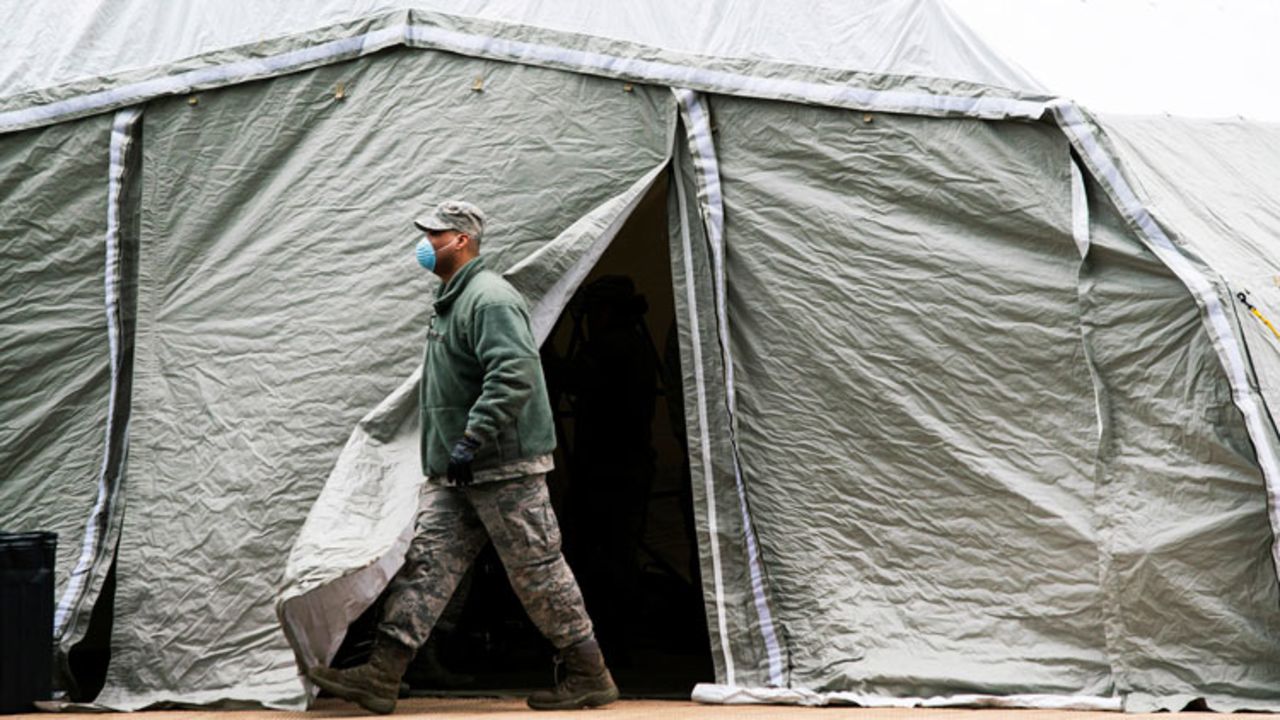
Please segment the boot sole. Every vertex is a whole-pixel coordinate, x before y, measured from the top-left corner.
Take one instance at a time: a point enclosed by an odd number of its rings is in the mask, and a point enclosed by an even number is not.
[[[539,702],[531,698],[527,701],[529,707],[536,710],[569,710],[599,707],[613,703],[619,698],[619,692],[615,687],[610,689],[597,691],[563,701],[557,702]]]
[[[342,699],[350,701],[371,712],[379,714],[391,714],[394,710],[396,703],[395,699],[390,700],[370,694],[365,690],[329,680],[309,672],[308,677],[320,688]]]

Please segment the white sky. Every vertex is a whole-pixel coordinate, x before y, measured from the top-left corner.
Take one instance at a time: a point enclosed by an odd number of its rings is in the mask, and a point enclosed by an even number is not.
[[[1056,94],[1072,98],[1088,108],[1101,112],[1136,114],[1168,113],[1193,117],[1231,117],[1280,122],[1280,0],[944,0],[997,52],[1020,66]]]

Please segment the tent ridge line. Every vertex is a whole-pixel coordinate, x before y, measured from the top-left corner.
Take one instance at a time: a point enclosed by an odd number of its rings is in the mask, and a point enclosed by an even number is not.
[[[462,32],[433,25],[411,23],[407,32],[412,46],[449,51],[461,54],[575,71],[617,79],[625,79],[699,91],[843,107],[850,109],[943,116],[1036,120],[1042,118],[1047,108],[1044,100],[1013,97],[948,95],[906,90],[882,90],[839,84],[765,77],[729,71],[686,66],[665,62]]]
[[[155,77],[42,104],[0,112],[0,134],[48,125],[136,104],[160,97],[211,89],[275,77],[364,56],[396,46],[441,50],[458,54],[542,66],[613,78],[719,93],[862,110],[946,117],[1039,120],[1047,110],[1044,99],[987,94],[1004,90],[965,83],[977,89],[973,96],[932,93],[923,90],[877,89],[840,83],[778,78],[643,59],[659,49],[636,45],[636,56],[616,55],[448,29],[428,22],[418,22],[404,10],[360,20],[363,26],[392,20],[395,24],[307,47],[188,70],[175,75]],[[861,71],[868,78],[908,79],[913,76],[881,75]]]
[[[1189,249],[1176,244],[1141,200],[1122,172],[1119,160],[1102,144],[1101,131],[1091,126],[1088,117],[1080,107],[1066,99],[1057,99],[1047,104],[1058,125],[1129,225],[1163,264],[1183,283],[1199,307],[1203,325],[1211,340],[1232,390],[1233,403],[1242,414],[1263,476],[1268,502],[1268,519],[1272,534],[1271,557],[1280,582],[1280,466],[1268,428],[1274,427],[1260,403],[1248,380],[1247,362],[1239,340],[1232,331],[1220,298],[1211,281],[1194,265],[1200,259]]]

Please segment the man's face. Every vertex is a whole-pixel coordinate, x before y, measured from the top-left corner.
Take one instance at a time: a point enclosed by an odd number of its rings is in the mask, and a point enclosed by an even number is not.
[[[453,269],[457,253],[460,247],[464,245],[469,236],[456,230],[427,230],[427,237],[436,252],[436,273],[446,273]]]

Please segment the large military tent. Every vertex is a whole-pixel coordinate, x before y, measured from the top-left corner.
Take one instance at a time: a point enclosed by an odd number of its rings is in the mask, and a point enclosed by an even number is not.
[[[1096,117],[995,58],[936,0],[887,0],[801,10],[762,4],[316,1],[269,8],[253,3],[40,3],[11,8],[0,69],[0,528],[59,531],[57,634],[64,685],[74,687],[76,650],[95,617],[111,616],[110,665],[97,704],[113,708],[238,700],[299,709],[312,697],[298,669],[333,657],[347,624],[372,602],[400,562],[419,488],[412,400],[432,283],[413,265],[406,219],[434,199],[465,194],[492,216],[485,253],[527,296],[541,337],[648,192],[666,187],[669,230],[652,251],[670,255],[707,622],[717,681],[695,691],[703,701],[893,704],[998,704],[1152,710],[1202,700],[1210,709],[1280,709],[1280,610],[1275,406],[1280,407],[1280,314],[1280,129],[1255,124]]]

